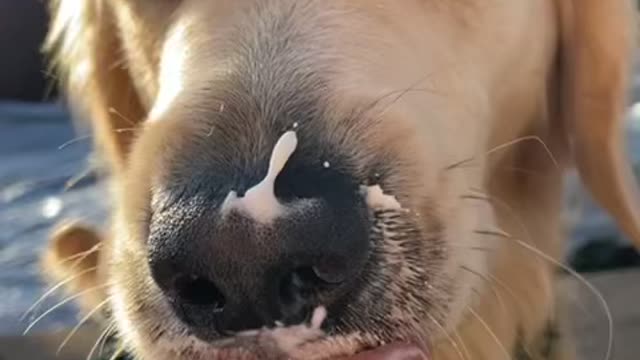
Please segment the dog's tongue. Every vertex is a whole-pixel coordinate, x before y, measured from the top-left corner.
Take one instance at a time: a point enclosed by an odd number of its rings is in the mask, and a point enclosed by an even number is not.
[[[357,354],[351,357],[342,360],[428,360],[429,358],[425,351],[414,345],[403,343],[395,343]]]

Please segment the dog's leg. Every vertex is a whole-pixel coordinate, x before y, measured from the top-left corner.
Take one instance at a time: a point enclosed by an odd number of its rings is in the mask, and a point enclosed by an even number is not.
[[[559,295],[556,299],[556,309],[555,316],[549,319],[546,326],[539,333],[531,343],[527,344],[521,339],[517,342],[513,352],[513,360],[573,360],[577,359],[575,344],[570,327],[570,320],[567,315],[566,306],[562,298]]]
[[[90,311],[107,297],[101,274],[101,256],[104,244],[103,236],[96,231],[79,223],[67,222],[59,225],[52,233],[48,247],[41,260],[41,266],[46,278],[56,287],[61,285],[70,296],[84,295],[78,297],[78,301],[83,309]]]

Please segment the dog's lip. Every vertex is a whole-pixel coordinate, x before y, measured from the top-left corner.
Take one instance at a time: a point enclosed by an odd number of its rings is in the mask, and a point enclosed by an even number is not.
[[[428,360],[429,358],[427,349],[423,348],[411,343],[406,343],[398,342],[387,345],[381,346],[377,348],[364,351],[350,357],[343,358],[339,360]]]
[[[339,356],[326,360],[431,360],[429,349],[425,346],[419,346],[414,343],[397,341],[395,342],[375,347],[370,347],[359,351],[352,355],[343,356]],[[214,358],[218,360],[223,359],[227,360],[234,359],[243,359],[248,358],[255,359],[250,355],[241,347],[237,348],[228,349],[228,352],[220,353]]]

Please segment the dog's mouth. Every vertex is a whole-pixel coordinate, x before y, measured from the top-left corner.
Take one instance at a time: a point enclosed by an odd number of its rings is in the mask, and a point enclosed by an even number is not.
[[[207,345],[205,349],[184,351],[180,354],[190,354],[187,358],[214,360],[431,360],[429,346],[423,341],[398,341],[387,343],[376,340],[372,337],[357,335],[334,337],[326,335],[313,320],[317,320],[317,312],[309,325],[305,324],[244,332],[231,338],[223,339]],[[117,335],[113,334],[106,338],[100,353],[103,359],[136,359],[133,355],[123,349]]]
[[[409,342],[399,342],[373,347],[364,347],[358,351],[354,351],[350,348],[340,349],[330,342],[314,342],[303,345],[305,346],[298,350],[292,355],[279,352],[270,352],[265,347],[255,348],[245,348],[222,349],[209,359],[216,360],[282,360],[286,359],[335,360],[429,360],[428,351],[425,347],[421,347]]]
[[[263,359],[268,360],[300,359],[319,360],[325,359],[356,360],[427,360],[428,348],[424,345],[420,347],[414,343],[406,342],[396,342],[389,344],[385,344],[368,337],[354,334],[350,336],[332,337],[327,335],[322,329],[322,324],[327,315],[325,307],[318,307],[314,311],[309,323],[285,327],[281,325],[268,329],[267,328],[239,333],[234,337],[216,341],[212,345],[216,354],[209,358],[217,360]]]

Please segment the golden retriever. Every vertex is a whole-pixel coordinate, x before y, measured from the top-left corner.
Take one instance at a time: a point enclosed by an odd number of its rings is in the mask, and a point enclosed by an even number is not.
[[[77,224],[59,227],[44,258],[46,273],[74,293],[90,317],[104,309],[105,337],[114,333],[123,351],[138,359],[332,359],[349,356],[365,359],[413,358],[475,360],[571,359],[575,356],[566,329],[555,280],[564,234],[561,216],[563,174],[574,162],[586,186],[636,244],[640,244],[637,191],[624,151],[622,125],[635,33],[632,3],[627,0],[334,0],[55,0],[52,5],[53,20],[47,44],[78,117],[90,119],[95,141],[109,173],[112,216],[108,235]]]

